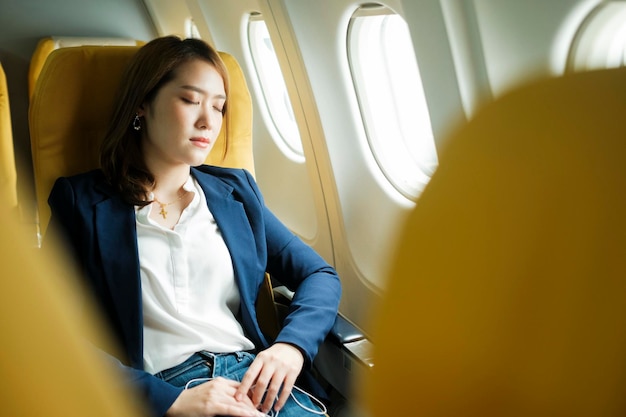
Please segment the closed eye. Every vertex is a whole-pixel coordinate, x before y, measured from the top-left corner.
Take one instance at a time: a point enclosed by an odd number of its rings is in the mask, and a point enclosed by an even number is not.
[[[186,103],[195,105],[199,105],[201,103],[198,101],[196,101],[183,97],[180,98]]]

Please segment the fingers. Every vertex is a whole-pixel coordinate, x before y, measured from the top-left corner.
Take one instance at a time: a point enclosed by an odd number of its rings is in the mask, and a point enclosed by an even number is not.
[[[258,404],[263,400],[261,407],[262,411],[267,413],[272,407],[277,398],[285,379],[285,372],[280,369],[275,369],[268,366],[263,369],[263,371],[257,381],[257,383],[253,390],[252,400],[254,404]],[[276,411],[280,409],[275,407]],[[287,396],[288,394],[290,391],[287,391]]]
[[[290,395],[292,390],[295,383],[296,377],[291,375],[287,375],[283,382],[282,386],[282,390],[280,391],[280,395],[273,408],[278,411],[282,409],[287,401]]]
[[[300,351],[292,345],[278,343],[259,353],[244,376],[236,394],[237,399],[249,396],[253,404],[258,407],[264,412],[268,412],[273,408],[277,411],[283,408],[287,401],[302,367],[304,360]]]
[[[216,415],[226,415],[236,417],[266,417],[264,413],[259,412],[256,407],[248,397],[244,398],[242,402],[235,399],[235,393],[240,384],[240,382],[219,377],[213,380],[215,384],[212,388],[213,391],[218,391],[223,395],[214,399],[220,403],[215,404],[214,411]]]
[[[248,394],[251,388],[255,383],[260,372],[263,366],[262,362],[255,359],[246,372],[240,384],[235,393],[235,397],[238,401],[242,401],[246,398],[248,398]]]

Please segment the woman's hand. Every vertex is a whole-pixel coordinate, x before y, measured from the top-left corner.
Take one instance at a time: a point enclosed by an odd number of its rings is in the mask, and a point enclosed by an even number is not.
[[[259,412],[253,404],[251,400],[247,397],[241,400],[235,400],[235,394],[240,383],[238,382],[219,377],[183,391],[169,409],[166,414],[167,417],[209,417],[226,415],[237,417],[264,417],[265,415]]]
[[[304,357],[300,350],[292,345],[284,343],[277,343],[259,353],[245,374],[235,396],[236,400],[243,401],[249,397],[254,405],[261,408],[264,413],[269,412],[274,402],[279,397],[274,405],[274,410],[278,411],[284,406],[301,371],[304,363]]]

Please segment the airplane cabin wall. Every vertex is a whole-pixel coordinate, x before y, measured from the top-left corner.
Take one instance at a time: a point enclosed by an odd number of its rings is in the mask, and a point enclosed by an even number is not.
[[[349,19],[360,3],[350,0],[336,0],[321,7],[313,1],[269,0],[267,10],[271,12],[276,24],[276,32],[291,54],[285,57],[291,71],[298,74],[289,95],[303,105],[298,124],[309,132],[306,138],[312,142],[304,146],[315,156],[306,160],[318,174],[322,187],[332,240],[335,265],[344,285],[341,312],[367,332],[367,320],[384,282],[387,261],[391,256],[397,229],[413,203],[399,194],[386,180],[378,168],[369,149],[352,85],[346,48]]]
[[[491,89],[496,97],[513,87],[520,84],[532,81],[537,78],[560,75],[564,74],[568,53],[576,31],[582,23],[584,19],[601,0],[566,0],[550,1],[548,5],[545,0],[473,0],[486,65],[487,75]]]

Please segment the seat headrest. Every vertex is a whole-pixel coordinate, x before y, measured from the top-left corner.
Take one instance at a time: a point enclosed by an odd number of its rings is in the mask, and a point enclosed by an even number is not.
[[[37,79],[42,69],[47,58],[53,50],[60,48],[82,46],[131,46],[142,45],[144,42],[133,39],[124,38],[66,37],[52,36],[40,39],[32,55],[30,63],[28,79],[29,83],[29,94],[32,98]]]
[[[45,231],[50,215],[47,199],[52,186],[58,177],[71,175],[97,168],[99,164],[99,147],[109,121],[115,94],[122,74],[127,64],[139,47],[135,46],[82,46],[56,49],[49,56],[39,76],[31,102],[29,120],[31,131],[31,142],[37,201],[41,232]],[[244,76],[238,63],[231,55],[219,52],[228,70],[230,80],[229,105],[222,129],[214,147],[207,160],[209,164],[247,169],[254,175],[252,147],[252,108],[251,99]],[[228,139],[228,153],[224,156],[226,136]]]

